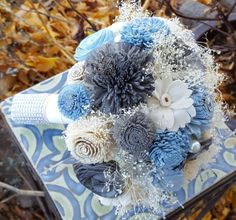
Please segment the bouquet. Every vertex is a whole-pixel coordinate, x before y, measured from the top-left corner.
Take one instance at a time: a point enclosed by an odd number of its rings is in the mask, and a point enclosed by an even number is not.
[[[93,192],[103,205],[111,205],[116,207],[117,213],[123,215],[129,210],[136,210],[141,209],[162,216],[171,207],[178,202],[174,193],[183,186],[185,176],[184,167],[192,160],[198,160],[198,155],[209,148],[212,142],[212,138],[217,138],[215,131],[215,123],[223,118],[224,112],[222,101],[218,98],[217,89],[223,78],[218,72],[218,67],[214,62],[212,51],[202,47],[195,42],[192,32],[184,28],[177,19],[166,19],[158,17],[152,17],[138,7],[131,4],[122,4],[121,13],[114,24],[89,36],[82,41],[76,50],[75,57],[77,63],[69,70],[67,84],[58,94],[22,95],[15,96],[11,110],[12,119],[22,123],[64,123],[68,125],[64,133],[65,143],[72,156],[77,160],[74,170],[80,183]],[[30,110],[26,109],[27,104],[31,106]]]

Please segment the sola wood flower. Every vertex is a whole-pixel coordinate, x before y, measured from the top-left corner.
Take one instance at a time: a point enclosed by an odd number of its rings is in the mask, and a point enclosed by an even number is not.
[[[112,146],[112,140],[110,134],[110,128],[111,124],[101,117],[97,118],[98,117],[90,117],[75,122],[71,124],[69,124],[65,132],[65,141],[68,149],[71,153],[74,158],[85,164],[98,163],[105,161],[108,161],[113,151]]]
[[[191,97],[192,91],[188,88],[187,84],[180,80],[173,81],[168,77],[161,79],[155,81],[155,90],[151,96],[148,101],[148,107],[150,108],[149,115],[152,120],[156,123],[157,127],[163,130],[167,129],[170,130],[177,131],[180,127],[183,128],[186,124],[190,122],[192,118],[197,114],[193,105],[193,100]]]
[[[127,44],[127,43],[120,42],[118,43],[108,43],[99,48],[86,60],[85,67],[86,74],[85,79],[86,82],[92,86],[93,94],[94,106],[105,113],[119,114],[121,109],[128,109],[138,105],[139,104],[146,101],[147,97],[151,95],[154,88],[154,79],[151,72],[147,67],[153,59],[150,51],[145,50],[140,47]]]
[[[176,132],[168,131],[161,132],[157,132],[155,140],[149,150],[149,155],[151,159],[157,167],[165,169],[174,169],[178,166],[186,159],[190,146],[190,138],[184,129],[180,129]]]
[[[84,77],[84,62],[79,62],[77,63],[76,63],[73,67],[69,69],[67,80],[68,83],[72,83],[77,82],[83,79]]]
[[[71,84],[73,85],[68,85],[63,88],[60,92],[58,98],[58,107],[60,112],[66,117],[73,120],[76,120],[82,117],[87,115],[90,111],[91,110],[90,95],[86,87],[81,84]]]
[[[147,150],[152,143],[155,137],[155,127],[151,120],[150,120],[146,117],[144,113],[138,112],[133,115],[129,115],[121,117],[117,120],[114,126],[113,131],[113,136],[118,146],[122,147],[122,148],[130,153],[136,157],[139,157],[142,153],[143,151]]]
[[[194,101],[194,106],[196,110],[196,115],[192,120],[187,126],[188,129],[187,129],[190,135],[194,135],[198,138],[200,138],[203,131],[207,131],[211,125],[211,121],[213,117],[214,109],[214,100],[212,96],[205,87],[201,87],[199,88],[193,88],[193,92],[192,97]]]
[[[128,24],[124,26],[123,30],[121,32],[121,39],[125,42],[135,45],[140,46],[144,46],[149,48],[153,46],[155,42],[155,38],[162,36],[160,35],[164,36],[169,35],[170,31],[164,20],[154,17],[149,17],[145,18],[137,19]]]
[[[76,49],[76,51],[74,57],[77,61],[83,61],[87,59],[94,50],[107,43],[115,41],[120,41],[120,32],[123,27],[125,23],[123,22],[117,22],[106,28],[96,32],[95,33],[90,35],[81,41],[79,45]]]

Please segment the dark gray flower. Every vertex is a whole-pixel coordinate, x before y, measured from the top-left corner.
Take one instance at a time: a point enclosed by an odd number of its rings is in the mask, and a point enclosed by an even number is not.
[[[153,123],[144,114],[140,112],[137,113],[131,116],[129,115],[121,117],[117,120],[114,126],[113,131],[113,135],[114,139],[118,145],[136,157],[140,157],[138,156],[141,155],[143,151],[148,150],[148,149],[152,143],[155,137],[155,127]]]
[[[123,193],[124,187],[124,182],[119,170],[119,165],[114,161],[108,161],[110,162],[106,162],[94,164],[75,164],[74,166],[74,170],[79,181],[83,185],[94,193],[103,197],[109,198],[113,198]]]
[[[152,60],[152,56],[149,50],[145,50],[140,47],[131,45],[121,42],[117,43],[108,43],[102,46],[89,56],[85,64],[86,77],[85,78],[86,82],[92,86],[93,94],[94,106],[103,112],[116,114],[120,112],[121,109],[127,109],[136,106],[141,102],[145,102],[146,98],[152,94],[154,79],[150,71],[147,66]]]

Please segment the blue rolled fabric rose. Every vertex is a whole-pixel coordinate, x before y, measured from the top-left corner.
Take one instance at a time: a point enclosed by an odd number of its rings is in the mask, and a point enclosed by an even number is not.
[[[201,136],[202,132],[208,130],[210,126],[210,122],[212,119],[214,111],[214,100],[212,96],[209,93],[206,88],[202,87],[198,88],[193,88],[192,98],[194,101],[193,107],[194,106],[196,111],[196,115],[186,127],[187,132],[191,135],[193,135],[197,137],[197,138],[201,138]]]
[[[86,88],[82,85],[78,84],[74,84],[64,87],[60,92],[58,98],[58,107],[60,112],[66,117],[73,120],[77,120],[83,116],[85,116],[90,112],[91,108],[91,104],[90,95]]]
[[[149,156],[150,158],[157,167],[165,169],[174,169],[181,165],[182,162],[186,159],[188,151],[189,151],[190,145],[191,140],[187,133],[182,129],[180,129],[176,132],[167,131],[161,132],[157,132],[156,137],[152,145],[149,150]]]
[[[76,61],[83,61],[87,59],[91,52],[103,45],[109,42],[115,41],[114,40],[115,36],[114,35],[113,31],[112,31],[108,29],[103,29],[99,31],[91,35],[90,35],[81,41],[79,45],[76,49],[74,57]]]
[[[144,46],[149,48],[152,47],[155,39],[155,36],[157,33],[166,36],[170,34],[170,30],[168,26],[166,25],[164,21],[155,17],[151,17],[147,18],[137,19],[130,23],[124,26],[123,30],[121,32],[121,40],[127,43],[138,46]]]

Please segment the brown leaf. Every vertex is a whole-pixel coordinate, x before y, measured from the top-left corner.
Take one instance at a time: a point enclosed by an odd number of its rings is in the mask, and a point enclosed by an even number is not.
[[[213,2],[213,0],[198,0],[198,2],[208,5],[212,4]]]
[[[6,97],[7,92],[14,86],[14,83],[16,83],[16,77],[7,75],[5,75],[1,78],[0,79],[0,97]]]
[[[233,209],[236,210],[236,192],[233,192],[232,203]]]
[[[60,58],[58,57],[49,57],[51,58],[40,56],[30,56],[27,62],[27,66],[28,65],[35,68],[36,69],[41,72],[47,72],[56,67],[59,63]]]
[[[19,80],[23,83],[28,86],[31,86],[30,80],[28,75],[27,72],[23,71],[22,72],[21,70],[17,76],[18,80]]]
[[[209,212],[201,219],[204,220],[211,220],[212,219],[212,215],[211,212]]]

